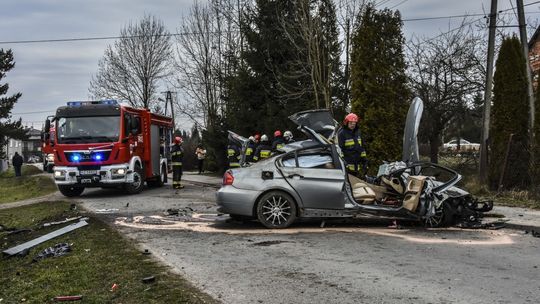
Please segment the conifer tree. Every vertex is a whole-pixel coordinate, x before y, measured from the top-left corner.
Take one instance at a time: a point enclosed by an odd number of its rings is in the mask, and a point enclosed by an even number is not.
[[[17,93],[10,96],[4,96],[7,94],[9,87],[8,83],[3,84],[0,82],[0,158],[6,158],[4,148],[9,139],[9,138],[18,139],[22,139],[26,138],[26,132],[23,127],[20,119],[17,121],[12,121],[11,112],[18,99],[23,95],[21,93]],[[15,64],[12,50],[0,49],[0,81],[5,77],[7,72],[14,68]]]
[[[490,141],[491,145],[489,171],[489,181],[492,188],[498,188],[500,179],[503,169],[510,135],[513,134],[502,184],[506,188],[523,188],[529,183],[528,123],[527,84],[525,66],[525,59],[522,54],[519,39],[515,36],[505,38],[502,43],[496,63],[494,77],[492,118],[491,119],[491,134]]]
[[[379,11],[369,4],[361,18],[362,22],[357,24],[352,41],[351,82],[351,95],[352,111],[360,116],[360,126],[372,173],[383,161],[391,161],[399,159],[401,154],[404,125],[410,97],[410,93],[406,85],[407,80],[405,72],[406,68],[403,49],[404,39],[401,29],[402,25],[400,12],[386,9]]]

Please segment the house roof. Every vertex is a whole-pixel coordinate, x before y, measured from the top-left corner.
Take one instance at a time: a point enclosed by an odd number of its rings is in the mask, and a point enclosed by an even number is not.
[[[534,45],[540,38],[540,26],[538,26],[535,32],[528,42],[528,47],[530,51]]]

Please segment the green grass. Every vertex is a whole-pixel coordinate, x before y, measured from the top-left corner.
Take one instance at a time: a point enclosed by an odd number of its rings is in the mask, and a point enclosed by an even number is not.
[[[13,169],[7,171],[0,174],[0,193],[3,193],[0,197],[0,204],[3,203],[12,202],[37,197],[45,195],[56,191],[58,189],[50,176],[36,175],[44,172],[34,166],[28,165],[22,167],[22,177],[15,177]]]
[[[91,217],[88,225],[34,247],[26,257],[3,257],[0,262],[0,303],[20,303],[23,299],[27,303],[52,303],[52,297],[65,295],[83,295],[83,303],[216,303],[213,299],[196,289],[180,276],[171,273],[169,268],[158,263],[150,256],[142,255],[130,242],[97,218]],[[9,209],[0,211],[0,225],[12,228],[31,228],[32,232],[9,235],[4,231],[0,231],[1,249],[3,250],[45,234],[62,226],[40,228],[43,223],[79,215],[77,211],[70,210],[70,202],[47,202],[23,207]],[[64,242],[72,244],[72,252],[65,256],[55,258],[51,257],[34,262],[32,260],[40,251],[55,244]],[[156,277],[155,283],[145,284],[140,279],[152,275]],[[115,282],[119,287],[116,292],[109,291]]]

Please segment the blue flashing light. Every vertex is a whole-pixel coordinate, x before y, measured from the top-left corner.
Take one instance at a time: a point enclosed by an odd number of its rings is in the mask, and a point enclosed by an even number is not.
[[[71,107],[76,107],[86,105],[118,105],[118,102],[115,100],[110,99],[112,100],[91,101],[71,101],[67,102],[67,105]]]
[[[74,154],[71,158],[72,161],[74,162],[78,162],[80,160],[80,156],[78,154]]]
[[[100,154],[95,154],[94,157],[95,160],[98,161],[102,160],[102,155]]]

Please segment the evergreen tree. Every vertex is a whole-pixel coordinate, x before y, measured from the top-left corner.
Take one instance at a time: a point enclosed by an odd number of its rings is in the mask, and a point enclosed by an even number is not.
[[[490,141],[491,145],[489,179],[491,187],[497,188],[503,170],[509,138],[512,133],[513,137],[510,147],[507,164],[504,173],[503,184],[505,188],[525,187],[529,181],[528,124],[528,116],[527,87],[525,59],[522,54],[519,39],[514,36],[503,39],[494,73],[493,103],[491,123],[491,134]]]
[[[360,127],[370,163],[371,173],[384,161],[391,161],[399,159],[401,155],[404,125],[410,97],[410,93],[406,85],[407,79],[405,73],[406,66],[403,49],[404,40],[401,30],[402,25],[400,12],[387,9],[380,11],[376,10],[372,5],[368,5],[361,18],[362,22],[356,25],[352,41],[351,80],[351,95],[352,111],[360,116]]]
[[[9,138],[18,139],[26,139],[26,130],[24,130],[21,120],[13,121],[11,116],[11,112],[15,104],[22,95],[21,93],[17,93],[10,96],[6,96],[9,86],[7,83],[3,84],[0,83],[0,158],[6,158],[4,148],[9,139]],[[8,50],[0,49],[0,81],[5,77],[7,72],[14,68],[15,64],[12,51]]]

